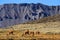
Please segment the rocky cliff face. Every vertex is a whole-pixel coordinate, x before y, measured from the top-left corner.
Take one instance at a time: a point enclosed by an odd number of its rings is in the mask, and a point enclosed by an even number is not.
[[[5,27],[14,25],[22,23],[29,21],[36,20],[46,17],[51,16],[58,14],[60,14],[60,6],[49,6],[41,4],[40,3],[36,4],[30,3],[32,4],[23,3],[25,4],[8,4],[0,5],[0,27]]]

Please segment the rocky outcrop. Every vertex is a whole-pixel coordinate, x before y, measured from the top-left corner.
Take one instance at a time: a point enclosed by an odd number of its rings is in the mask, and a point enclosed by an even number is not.
[[[26,22],[34,20],[37,20],[45,17],[52,16],[58,14],[60,14],[60,6],[49,6],[38,3],[36,4],[31,3],[31,4],[24,3],[22,4],[8,4],[0,5],[0,27],[5,27],[14,25]]]

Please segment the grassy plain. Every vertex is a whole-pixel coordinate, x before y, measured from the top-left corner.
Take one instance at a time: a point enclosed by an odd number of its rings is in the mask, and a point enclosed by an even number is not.
[[[18,24],[18,25],[15,25],[8,28],[5,28],[5,29],[0,28],[0,39],[7,39],[7,40],[10,40],[11,39],[11,40],[14,39],[14,40],[17,40],[18,39],[22,40],[23,39],[23,40],[60,40],[60,22],[59,21],[56,21],[56,22],[47,22],[47,23],[35,23],[35,24]],[[29,32],[34,32],[34,35],[29,34],[29,35],[26,35],[24,34],[26,30],[29,30]],[[13,31],[13,34],[9,34],[10,31]],[[40,34],[36,34],[37,31],[39,31],[40,32]],[[24,34],[24,35],[23,35]]]

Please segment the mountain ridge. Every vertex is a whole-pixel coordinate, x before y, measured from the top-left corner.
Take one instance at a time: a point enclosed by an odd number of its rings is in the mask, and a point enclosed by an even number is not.
[[[6,27],[19,24],[31,21],[36,20],[38,20],[45,17],[52,16],[58,14],[60,14],[60,6],[50,6],[39,3],[37,4],[31,3],[33,4],[28,4],[24,3],[26,4],[8,4],[0,5],[0,27]]]

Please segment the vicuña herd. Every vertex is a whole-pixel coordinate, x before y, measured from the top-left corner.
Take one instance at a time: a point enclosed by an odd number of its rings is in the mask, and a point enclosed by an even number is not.
[[[27,30],[22,34],[26,36],[28,35],[28,36],[32,35],[32,36],[36,35],[40,35],[40,32],[38,31],[34,32],[34,31]]]

